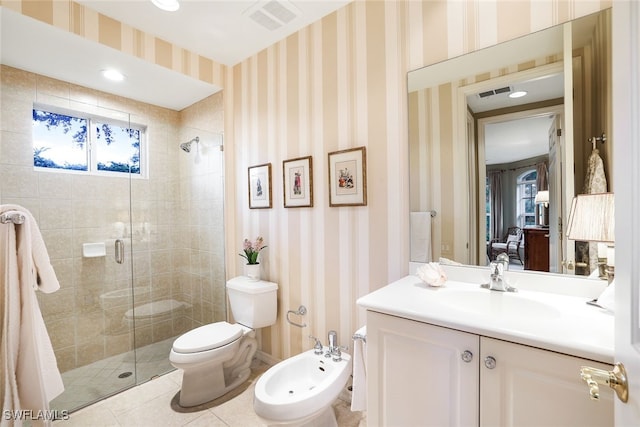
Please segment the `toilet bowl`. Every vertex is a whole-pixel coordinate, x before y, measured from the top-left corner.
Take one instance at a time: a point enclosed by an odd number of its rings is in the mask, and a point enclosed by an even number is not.
[[[245,277],[238,277],[227,282],[227,288],[231,310],[237,323],[232,324],[224,321],[203,325],[180,336],[174,342],[169,357],[170,362],[175,367],[184,371],[179,400],[179,405],[183,407],[192,407],[211,401],[227,393],[245,382],[251,374],[250,366],[257,349],[255,329],[275,324],[277,312],[277,284],[263,281],[252,281]]]
[[[254,394],[254,410],[264,423],[271,426],[323,427],[338,426],[332,405],[346,384],[352,371],[351,356],[343,352],[340,361],[335,361],[330,357],[324,357],[329,348],[325,347],[322,354],[315,354],[314,350],[310,350],[280,362],[266,371],[257,381]]]

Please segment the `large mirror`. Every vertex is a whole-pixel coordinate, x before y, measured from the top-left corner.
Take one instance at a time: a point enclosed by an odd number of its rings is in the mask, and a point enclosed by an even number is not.
[[[411,261],[420,262],[443,259],[464,264],[485,265],[502,252],[507,252],[511,261],[510,268],[558,273],[589,275],[595,268],[589,264],[589,244],[568,240],[564,231],[574,195],[589,192],[603,192],[613,188],[612,147],[616,139],[611,134],[611,52],[610,9],[558,26],[408,73],[411,237]],[[586,183],[593,174],[594,154],[601,161],[596,172],[604,176],[605,188],[595,190]]]

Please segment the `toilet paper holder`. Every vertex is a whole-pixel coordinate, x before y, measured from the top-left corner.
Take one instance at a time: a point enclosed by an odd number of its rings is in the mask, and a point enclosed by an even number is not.
[[[298,327],[302,328],[307,326],[306,323],[302,324],[297,323],[290,320],[289,315],[292,314],[302,316],[306,314],[307,310],[305,306],[301,305],[300,305],[297,311],[289,310],[288,311],[286,317],[287,322],[292,325]]]

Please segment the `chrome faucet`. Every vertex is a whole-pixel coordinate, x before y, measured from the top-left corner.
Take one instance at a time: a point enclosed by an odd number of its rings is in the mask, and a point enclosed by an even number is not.
[[[329,353],[333,353],[337,347],[337,332],[334,330],[330,330],[328,333],[328,341]]]
[[[517,289],[508,285],[506,279],[503,274],[504,270],[504,265],[500,262],[491,262],[490,265],[491,272],[490,277],[490,281],[488,285],[484,286],[491,290],[499,291],[504,292],[517,292]]]
[[[321,342],[318,338],[315,337],[310,335],[309,338],[315,341],[314,348],[314,354],[319,355],[321,355],[323,352],[323,346]]]

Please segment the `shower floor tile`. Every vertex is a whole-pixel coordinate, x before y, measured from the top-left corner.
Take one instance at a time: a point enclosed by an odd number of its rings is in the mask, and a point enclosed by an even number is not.
[[[169,353],[175,338],[171,338],[138,349],[104,359],[82,367],[71,370],[62,374],[65,391],[50,403],[51,409],[73,411],[132,386],[137,383],[142,383],[154,377],[168,372],[174,369],[169,361]],[[135,362],[137,357],[137,373]]]

